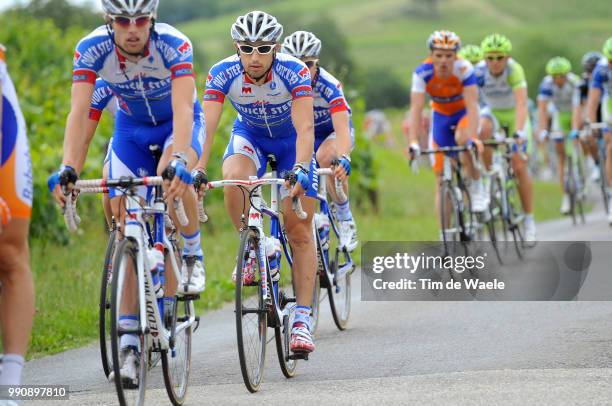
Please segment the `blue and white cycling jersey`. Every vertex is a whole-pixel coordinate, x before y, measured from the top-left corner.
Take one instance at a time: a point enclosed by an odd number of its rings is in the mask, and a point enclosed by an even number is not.
[[[602,120],[612,124],[612,70],[607,61],[601,61],[596,67],[593,73],[592,79],[589,87],[601,90],[602,112]]]
[[[187,76],[194,76],[193,67],[193,51],[191,43],[185,35],[167,24],[157,23],[145,51],[145,56],[135,63],[129,61],[118,52],[105,26],[101,26],[80,41],[76,48],[74,59],[73,83],[84,82],[94,84],[98,76],[104,80],[113,93],[124,101],[119,107],[121,112],[125,113],[134,122],[150,123],[155,124],[170,120],[172,116],[171,89],[171,81],[176,78]],[[198,98],[194,92],[194,101]]]
[[[343,111],[347,111],[351,114],[350,106],[346,100],[343,92],[341,83],[333,76],[323,68],[319,67],[318,73],[313,84],[314,98],[314,110],[315,132],[315,138],[326,137],[335,131],[334,130],[331,116],[335,113]]]
[[[92,96],[89,114],[89,119],[96,121],[100,120],[102,113],[105,109],[113,116],[116,115],[118,99],[112,91],[112,90],[104,80],[98,78],[95,83],[95,88]]]
[[[238,56],[234,55],[223,60],[213,66],[207,77],[204,101],[223,102],[227,96],[239,114],[235,125],[243,125],[252,135],[276,138],[281,137],[295,136],[295,131],[291,118],[291,101],[303,97],[312,97],[312,92],[310,72],[306,65],[298,59],[286,54],[278,53],[268,74],[266,82],[262,86],[255,85],[245,72]]]

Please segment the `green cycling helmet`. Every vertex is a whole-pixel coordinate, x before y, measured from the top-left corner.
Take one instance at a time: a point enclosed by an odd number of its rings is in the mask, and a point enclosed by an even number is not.
[[[473,64],[477,64],[479,62],[483,59],[483,53],[480,47],[476,45],[466,45],[462,47],[458,53],[459,56],[469,61]]]
[[[506,36],[499,34],[495,33],[488,36],[482,41],[481,45],[481,49],[483,54],[498,53],[506,55],[510,54],[512,50],[512,45],[510,41]]]
[[[607,59],[612,60],[612,37],[611,37],[607,39],[607,40],[604,44],[604,46],[602,52]]]
[[[570,61],[566,58],[562,57],[555,57],[550,59],[546,66],[546,73],[549,75],[563,75],[569,73],[572,69]]]

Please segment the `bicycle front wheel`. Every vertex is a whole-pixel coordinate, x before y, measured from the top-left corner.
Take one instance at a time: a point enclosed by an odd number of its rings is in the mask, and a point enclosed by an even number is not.
[[[506,184],[506,197],[507,217],[508,227],[512,234],[515,248],[517,255],[522,260],[524,256],[523,249],[524,251],[524,216],[521,209],[518,191],[515,182],[511,180]]]
[[[129,314],[139,314],[138,306],[137,257],[138,244],[130,238],[125,238],[117,244],[113,271],[110,330],[111,334],[112,370],[113,377],[120,405],[144,405],[147,372],[148,368],[149,343],[148,334],[143,334],[140,321],[135,329],[127,330],[120,324],[120,316],[125,315],[125,309],[130,309]],[[126,341],[128,335],[133,336],[138,344],[136,353],[131,352],[129,347],[122,348],[122,339]]]
[[[462,232],[458,214],[459,210],[459,204],[457,201],[454,189],[452,184],[448,182],[443,182],[440,187],[440,206],[441,238],[444,244],[445,255],[449,256],[454,254],[456,248],[456,244],[461,241],[461,236]]]
[[[248,390],[253,393],[259,390],[264,374],[267,328],[267,306],[266,301],[263,297],[263,283],[260,270],[264,264],[260,264],[258,252],[259,248],[259,241],[255,230],[248,228],[242,231],[240,245],[237,258],[236,271],[235,309],[239,361],[244,383]],[[268,289],[272,288],[268,280]]]
[[[172,317],[172,325],[168,326],[174,333],[174,337],[170,344],[170,349],[161,352],[161,357],[164,381],[169,398],[173,405],[178,406],[182,405],[186,398],[190,370],[192,334],[193,330],[191,325],[187,324],[195,312],[192,300],[177,297],[176,308]]]
[[[107,378],[112,370],[111,342],[110,337],[110,316],[112,285],[112,262],[115,250],[115,246],[116,230],[113,229],[110,233],[105,255],[102,271],[100,292],[99,311],[99,336],[100,352],[103,370]]]

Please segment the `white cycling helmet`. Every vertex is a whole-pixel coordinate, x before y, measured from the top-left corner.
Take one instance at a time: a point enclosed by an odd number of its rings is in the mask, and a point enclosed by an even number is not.
[[[243,16],[239,16],[231,28],[231,33],[232,39],[236,42],[249,42],[253,43],[259,41],[277,43],[281,37],[283,32],[283,26],[279,24],[275,17],[261,11],[252,11]]]
[[[313,33],[305,31],[296,31],[284,39],[282,46],[282,52],[293,56],[297,58],[316,57],[318,58],[321,50],[321,42]]]
[[[156,16],[159,0],[101,0],[102,8],[105,14],[112,15],[130,16],[145,15],[152,15]]]

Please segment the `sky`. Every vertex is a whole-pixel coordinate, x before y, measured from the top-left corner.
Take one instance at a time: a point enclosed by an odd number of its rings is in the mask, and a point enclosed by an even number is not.
[[[0,0],[0,11],[12,6],[16,4],[23,4],[29,2],[26,0]],[[71,3],[76,4],[95,4],[98,9],[99,9],[99,0],[67,0]]]

